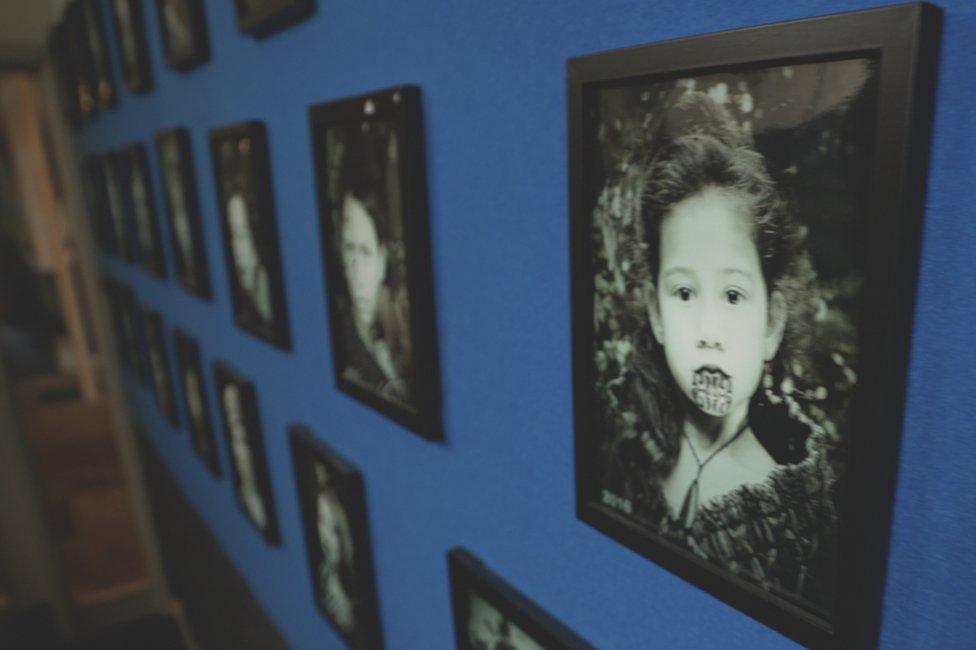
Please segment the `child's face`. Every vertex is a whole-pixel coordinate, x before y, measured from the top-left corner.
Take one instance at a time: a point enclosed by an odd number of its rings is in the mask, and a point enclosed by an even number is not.
[[[660,225],[660,265],[655,295],[650,298],[650,316],[655,337],[664,348],[669,369],[684,395],[705,414],[717,417],[743,412],[760,381],[765,361],[774,357],[780,341],[785,318],[785,307],[781,296],[775,292],[769,298],[752,232],[752,225],[744,199],[727,190],[709,188],[676,204]]]

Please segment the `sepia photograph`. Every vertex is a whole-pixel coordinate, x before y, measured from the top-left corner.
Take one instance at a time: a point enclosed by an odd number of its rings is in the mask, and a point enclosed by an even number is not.
[[[236,10],[239,29],[256,37],[262,37],[290,26],[309,17],[315,10],[315,0],[234,0]]]
[[[193,448],[199,458],[214,476],[221,475],[219,457],[207,397],[199,347],[197,341],[181,330],[175,329],[173,334],[177,363],[178,376],[184,399],[184,408],[188,418],[188,427]]]
[[[455,548],[448,552],[448,560],[456,643],[457,650],[592,650],[593,647],[535,604],[490,570],[474,555],[462,548]]]
[[[878,372],[863,344],[880,313],[867,309],[880,285],[870,266],[897,252],[880,244],[877,218],[894,219],[873,204],[879,158],[878,125],[900,100],[881,96],[880,59],[866,55],[815,57],[782,64],[783,56],[759,56],[747,65],[701,66],[703,73],[681,71],[684,62],[708,59],[709,37],[700,37],[701,51],[669,43],[571,60],[574,351],[578,506],[580,518],[803,642],[835,634],[845,566],[852,561],[843,514],[852,512],[846,488],[871,479],[847,474],[856,441],[865,436],[862,404],[904,391],[903,387],[864,382]],[[767,28],[716,35],[715,51],[730,50]],[[829,21],[804,36],[806,44],[831,46]],[[882,539],[885,531],[876,528],[859,541]],[[850,25],[873,24],[866,11]],[[794,33],[785,25],[770,38]]]
[[[163,47],[167,64],[176,70],[185,71],[193,68],[207,61],[210,55],[204,4],[203,0],[155,0],[158,12],[158,21],[162,34]]]
[[[431,277],[420,94],[418,87],[406,86],[311,107],[310,113],[333,347],[333,363],[338,387],[428,438],[440,438],[439,375]]]
[[[118,47],[121,57],[124,87],[131,92],[143,92],[152,88],[153,81],[146,40],[145,25],[140,0],[111,0],[111,4]]]
[[[312,591],[316,605],[351,649],[378,649],[382,644],[363,479],[359,472],[317,439],[307,427],[295,425],[290,428],[291,447],[311,578]]]
[[[167,276],[165,255],[163,249],[162,238],[152,190],[146,148],[144,144],[135,143],[120,151],[118,159],[122,166],[122,177],[128,179],[128,193],[131,204],[131,213],[134,217],[136,238],[141,264],[158,277],[163,278]]]
[[[211,290],[206,251],[205,247],[188,130],[183,127],[160,132],[156,136],[157,158],[163,181],[163,194],[169,218],[170,231],[175,263],[175,274],[178,281],[184,288],[202,298],[207,299],[211,298]]]
[[[170,363],[166,348],[163,323],[160,313],[147,305],[143,311],[146,335],[146,349],[148,354],[149,368],[158,408],[164,415],[169,423],[175,427],[179,426],[179,419],[174,390]]]
[[[214,361],[213,368],[226,444],[229,450],[234,481],[234,488],[237,499],[246,517],[271,545],[280,545],[280,539],[258,409],[256,393],[252,382],[244,378],[224,363]]]
[[[224,241],[224,250],[236,324],[244,330],[280,348],[289,349],[290,340],[278,240],[278,231],[273,200],[266,129],[261,122],[248,122],[212,131],[210,136],[211,152]]]

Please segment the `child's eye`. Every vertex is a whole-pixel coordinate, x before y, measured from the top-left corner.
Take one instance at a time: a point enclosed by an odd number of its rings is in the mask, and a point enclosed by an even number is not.
[[[691,289],[687,287],[680,287],[674,290],[673,295],[677,297],[681,300],[685,302],[689,301],[692,297],[693,293]]]
[[[745,297],[741,292],[735,289],[730,289],[726,291],[726,298],[729,304],[734,305],[739,304],[741,300]]]

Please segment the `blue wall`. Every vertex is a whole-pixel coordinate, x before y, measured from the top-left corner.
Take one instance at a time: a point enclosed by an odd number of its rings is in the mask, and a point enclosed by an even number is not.
[[[216,482],[193,455],[187,433],[172,430],[131,376],[133,404],[165,462],[289,642],[298,648],[340,647],[340,640],[313,607],[285,427],[300,420],[362,469],[366,480],[382,621],[390,648],[449,648],[453,642],[445,550],[464,544],[539,604],[599,647],[785,647],[790,641],[575,520],[573,499],[565,62],[571,56],[677,37],[874,6],[862,0],[641,0],[536,2],[404,2],[368,0],[321,0],[313,18],[260,42],[238,32],[230,1],[206,2],[212,61],[184,75],[166,68],[154,3],[143,1],[156,88],[144,95],[122,94],[120,104],[80,130],[79,146],[86,153],[150,138],[159,129],[186,124],[191,132],[215,300],[208,302],[114,259],[103,262],[108,274],[134,286],[140,299],[163,311],[166,327],[179,326],[199,338],[205,363],[221,357],[255,379],[283,542],[281,549],[268,547],[237,505],[228,475]],[[976,643],[976,560],[972,551],[976,520],[976,453],[973,344],[976,177],[976,85],[973,81],[976,2],[944,0],[944,30],[915,333],[881,642],[888,648],[961,647]],[[308,105],[402,83],[418,83],[423,89],[427,136],[433,258],[447,443],[428,443],[333,388],[307,115]],[[264,119],[268,128],[293,350],[281,352],[233,327],[206,134],[210,128],[246,119]],[[162,210],[159,168],[152,157],[155,194]],[[111,45],[116,77],[121,71],[113,37]],[[207,385],[213,413],[217,412],[211,376]],[[221,442],[221,462],[226,471],[229,457]]]

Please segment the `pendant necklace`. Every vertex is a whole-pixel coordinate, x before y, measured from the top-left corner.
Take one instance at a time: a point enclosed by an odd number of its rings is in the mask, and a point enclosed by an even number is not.
[[[743,434],[748,427],[748,419],[745,419],[735,434],[720,446],[703,461],[701,461],[692,443],[682,428],[682,434],[687,443],[697,467],[696,475],[688,488],[680,510],[679,517],[685,528],[690,528],[695,520],[699,506],[699,483],[703,470],[708,463]]]

